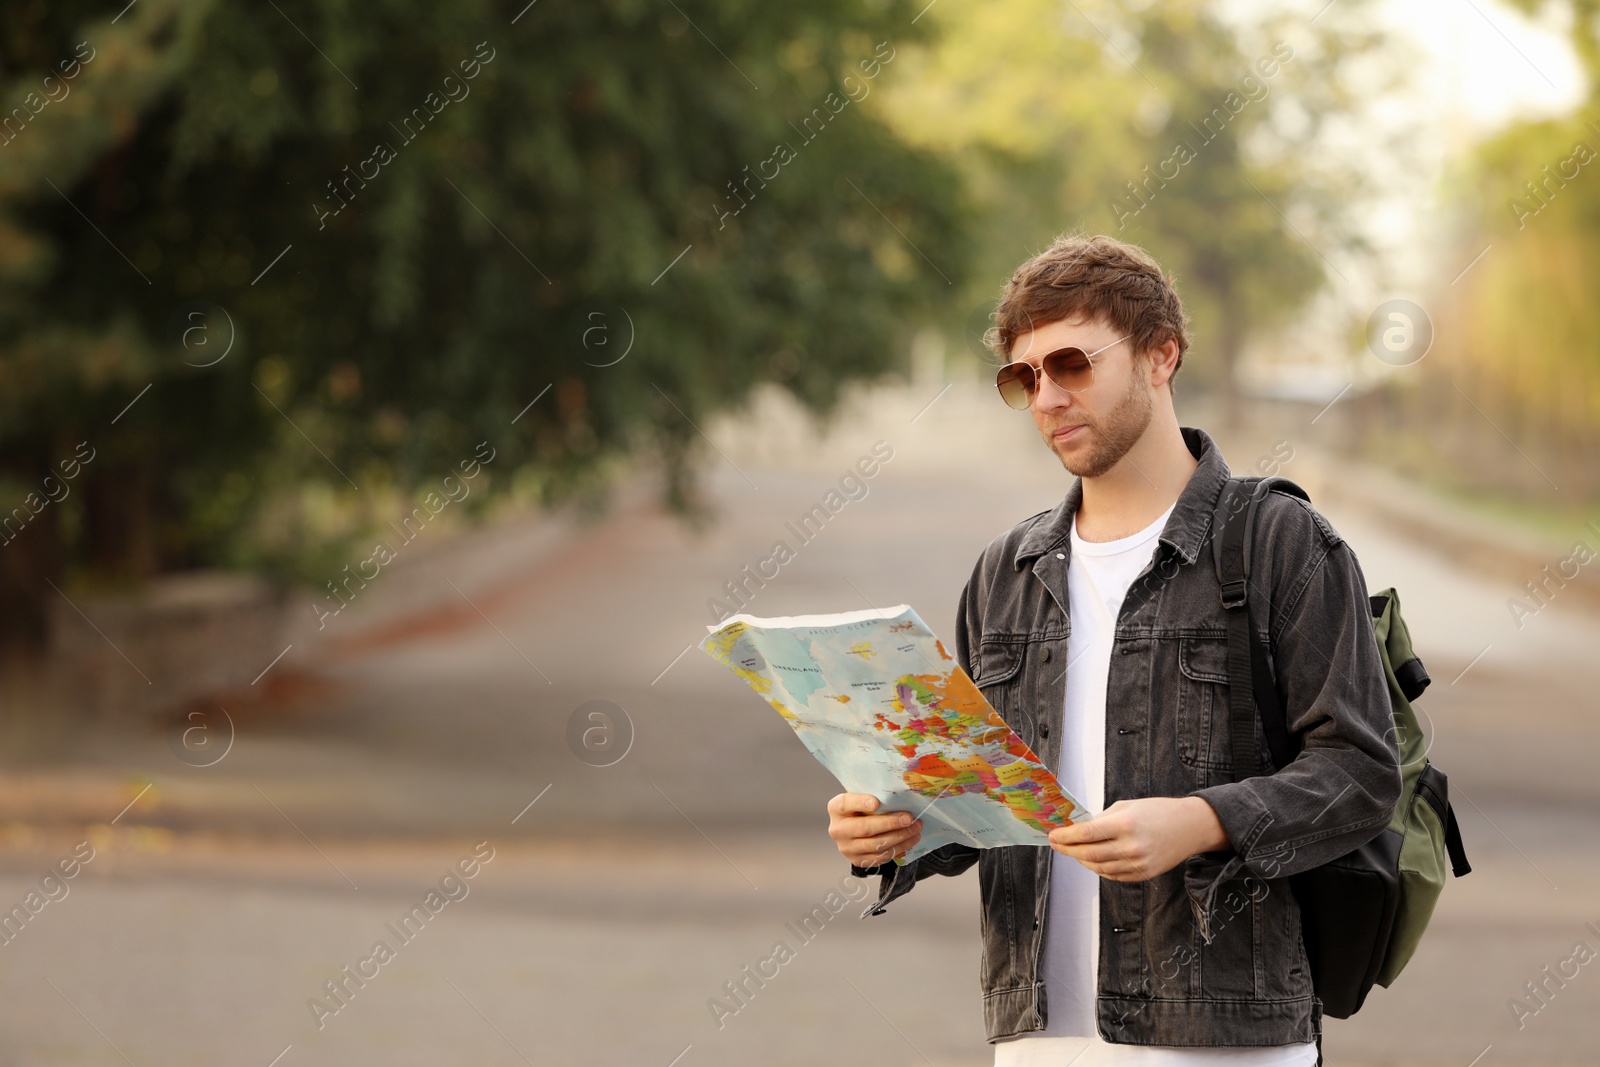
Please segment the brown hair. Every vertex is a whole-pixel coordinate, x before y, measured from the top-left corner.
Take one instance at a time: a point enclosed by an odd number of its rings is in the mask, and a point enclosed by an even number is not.
[[[996,325],[985,338],[988,346],[1008,361],[1015,339],[1030,330],[1073,317],[1106,320],[1119,335],[1129,335],[1137,357],[1173,338],[1177,340],[1179,351],[1175,374],[1188,347],[1187,317],[1170,278],[1144,249],[1104,235],[1065,234],[1057,237],[1048,249],[1024,262],[1007,282],[995,312]]]

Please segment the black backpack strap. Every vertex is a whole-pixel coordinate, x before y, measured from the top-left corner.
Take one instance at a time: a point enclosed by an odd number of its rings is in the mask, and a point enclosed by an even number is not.
[[[1268,647],[1254,638],[1249,593],[1249,571],[1255,513],[1260,500],[1276,487],[1308,500],[1306,492],[1287,478],[1230,478],[1220,494],[1213,518],[1213,555],[1228,621],[1228,664],[1232,761],[1236,780],[1255,775],[1258,765],[1255,724],[1258,713],[1275,769],[1283,767],[1294,758],[1296,746],[1288,731]]]
[[[1248,601],[1248,580],[1244,558],[1248,487],[1230,478],[1222,490],[1214,519],[1214,537],[1213,550],[1227,623],[1227,668],[1230,681],[1229,692],[1231,756],[1236,778],[1247,777],[1255,773],[1258,762],[1255,725],[1257,714],[1250,688],[1240,682],[1253,674]]]
[[[1445,841],[1452,868],[1452,872],[1455,877],[1463,876],[1471,871],[1467,858],[1453,807],[1446,804]]]

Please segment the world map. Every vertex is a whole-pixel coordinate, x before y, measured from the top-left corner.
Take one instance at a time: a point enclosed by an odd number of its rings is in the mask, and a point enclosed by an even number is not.
[[[1080,804],[1060,787],[1053,774],[989,704],[974,683],[912,608],[903,606],[846,613],[765,618],[736,614],[713,628],[699,647],[742,679],[780,715],[846,791],[876,795],[880,812],[909,811],[924,822],[919,842],[894,862],[905,864],[948,842],[978,847],[1021,844],[1048,847],[1048,830],[1090,817]]]

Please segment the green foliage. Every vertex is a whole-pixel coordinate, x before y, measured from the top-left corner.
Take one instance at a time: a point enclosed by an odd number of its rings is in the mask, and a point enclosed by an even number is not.
[[[676,6],[621,0],[576,5],[460,2],[305,0],[265,5],[143,0],[117,17],[102,4],[18,0],[0,32],[0,101],[17,104],[82,41],[95,51],[64,96],[0,139],[0,472],[28,484],[80,439],[101,449],[85,476],[104,484],[77,497],[87,512],[65,556],[98,572],[138,572],[190,564],[239,563],[305,572],[324,551],[284,532],[273,508],[295,509],[312,483],[359,511],[364,493],[434,482],[485,440],[499,452],[488,474],[496,489],[532,485],[547,502],[588,488],[623,454],[659,458],[678,507],[693,507],[697,424],[774,380],[823,413],[848,381],[897,369],[908,323],[961,279],[964,225],[954,170],[902,142],[865,106],[843,107],[807,142],[794,128],[882,47],[901,50],[925,31],[904,0],[828,0],[799,7],[719,0]],[[794,156],[769,180],[748,180],[786,142]]]
[[[910,60],[912,77],[892,90],[891,116],[910,140],[947,154],[967,177],[985,238],[976,255],[982,287],[967,294],[960,313],[993,301],[998,285],[1020,261],[1063,231],[1105,232],[1148,248],[1175,277],[1193,321],[1194,359],[1185,362],[1184,376],[1232,392],[1233,361],[1247,339],[1290,322],[1329,277],[1328,259],[1368,253],[1353,222],[1368,191],[1348,160],[1319,149],[1331,124],[1357,113],[1366,97],[1392,86],[1362,65],[1384,42],[1360,27],[1370,3],[1342,3],[1308,27],[1303,13],[1285,13],[1245,29],[1222,19],[1215,4],[1200,2],[1124,4],[1017,0],[1003,5],[941,6],[929,13],[946,30],[923,55]]]

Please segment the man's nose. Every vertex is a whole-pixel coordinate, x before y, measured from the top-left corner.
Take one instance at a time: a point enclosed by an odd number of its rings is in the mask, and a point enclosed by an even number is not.
[[[1034,407],[1043,410],[1052,410],[1070,406],[1074,399],[1073,394],[1060,387],[1041,371],[1037,374],[1037,382],[1033,402]]]

